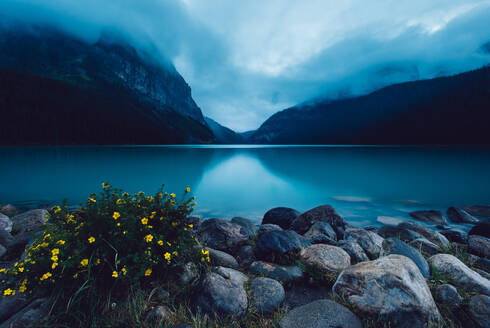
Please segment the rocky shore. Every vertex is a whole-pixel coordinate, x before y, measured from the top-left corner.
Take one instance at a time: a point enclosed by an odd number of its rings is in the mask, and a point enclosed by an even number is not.
[[[279,314],[278,326],[282,328],[357,327],[490,327],[490,206],[450,207],[445,215],[437,211],[418,211],[410,214],[413,220],[380,227],[355,227],[346,222],[330,205],[323,205],[302,213],[290,208],[281,207],[268,210],[259,226],[247,219],[236,217],[230,221],[216,218],[203,220],[192,218],[199,241],[209,253],[212,269],[200,277],[196,276],[191,264],[182,272],[180,279],[194,291],[190,302],[194,310],[212,317],[240,318],[251,312],[266,315]],[[24,256],[23,251],[43,229],[47,211],[41,208],[20,214],[11,204],[0,208],[0,254],[1,268],[14,265],[15,261]],[[0,300],[0,327],[33,327],[47,313],[49,300],[17,295]],[[148,312],[147,318],[163,322],[173,316],[173,305],[163,299],[160,305]],[[474,225],[467,234],[446,228],[447,219],[454,223],[466,223]],[[193,327],[187,321],[173,327]]]

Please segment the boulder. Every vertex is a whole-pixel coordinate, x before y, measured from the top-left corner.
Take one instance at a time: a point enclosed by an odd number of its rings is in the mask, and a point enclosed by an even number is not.
[[[413,218],[423,221],[432,223],[445,224],[446,222],[441,212],[437,210],[424,210],[422,211],[414,211],[409,213],[409,215]]]
[[[236,217],[232,218],[231,222],[239,225],[242,226],[250,238],[255,238],[257,235],[258,231],[258,227],[254,224],[252,220],[245,218],[239,217]]]
[[[384,240],[383,243],[384,254],[388,255],[391,254],[396,254],[405,256],[409,258],[416,264],[424,278],[428,278],[430,275],[429,266],[427,262],[423,256],[415,249],[397,238],[392,237]]]
[[[12,218],[13,225],[12,226],[12,234],[20,241],[24,242],[28,242],[34,238],[36,234],[44,230],[46,222],[48,218],[48,211],[44,209],[34,209],[18,215]]]
[[[284,230],[279,226],[274,224],[262,224],[259,228],[258,234],[259,236],[267,232],[274,231],[280,231]]]
[[[472,227],[468,233],[468,235],[475,235],[484,236],[482,237],[490,238],[490,223],[481,223]]]
[[[9,217],[1,213],[0,214],[0,230],[4,230],[10,233],[12,230],[12,226],[13,224]]]
[[[455,257],[449,254],[436,254],[428,259],[429,264],[431,265],[442,274],[450,278],[452,283],[453,284],[458,287],[463,288],[470,292],[472,291],[488,295],[490,295],[490,282],[477,273],[466,266],[465,264]]]
[[[423,238],[424,237],[420,234],[414,231],[396,226],[391,226],[387,225],[380,228],[377,233],[381,236],[385,238],[394,237],[406,242],[410,242],[411,241],[419,238]]]
[[[264,218],[263,216],[262,224],[274,224],[279,226],[283,229],[287,230],[291,228],[292,223],[300,214],[299,212],[291,208],[283,207],[278,207],[272,209],[265,213]]]
[[[490,273],[490,260],[485,258],[478,258],[473,264],[474,267],[478,268]]]
[[[311,227],[303,236],[308,239],[312,244],[322,243],[329,244],[335,244],[337,240],[337,236],[334,230],[328,223],[324,222],[315,222]]]
[[[481,275],[484,278],[490,281],[490,273],[487,272],[478,268],[474,268],[474,271]]]
[[[214,272],[218,274],[224,278],[230,280],[236,284],[242,285],[249,280],[248,276],[241,272],[240,271],[229,268],[219,266],[214,268],[213,271]]]
[[[244,287],[238,284],[234,283],[231,279],[227,279],[216,273],[211,272],[204,275],[204,276],[200,282],[193,299],[194,306],[203,313],[212,316],[216,313],[221,316],[227,317],[232,316],[241,317],[247,310],[248,304],[247,295]]]
[[[343,234],[347,225],[346,221],[336,212],[334,208],[329,205],[323,205],[314,208],[302,214],[295,219],[292,223],[291,228],[297,232],[303,234],[307,232],[315,222],[325,222],[329,224],[333,228],[337,235],[337,239],[342,239]]]
[[[331,286],[327,286],[326,284],[309,284],[297,283],[290,286],[290,287],[286,292],[286,296],[284,301],[283,306],[286,310],[290,310],[299,306],[302,306],[317,300],[330,298],[331,294]]]
[[[273,279],[263,277],[259,277],[252,280],[250,287],[251,291],[251,305],[260,313],[270,313],[274,311],[281,305],[284,300],[285,296],[285,292],[283,286],[277,281]]]
[[[358,317],[345,307],[337,303],[327,299],[318,300],[302,306],[295,308],[287,313],[284,318],[280,321],[279,326],[282,328],[362,328],[362,324]]]
[[[231,255],[225,252],[217,250],[210,248],[205,248],[209,253],[210,260],[211,264],[215,265],[216,266],[222,266],[231,268],[235,268],[235,269],[239,267],[237,260]]]
[[[416,232],[420,234],[430,241],[434,243],[447,248],[450,244],[446,237],[439,233],[419,223],[412,221],[407,221],[399,224],[398,227],[408,229]]]
[[[0,207],[0,213],[1,213],[7,216],[11,217],[15,215],[17,213],[18,209],[14,206],[10,204],[7,204]]]
[[[444,231],[439,232],[444,236],[451,242],[455,242],[459,243],[464,244],[467,242],[466,237],[460,231],[452,230],[448,230]]]
[[[200,224],[198,233],[199,235],[199,240],[211,248],[223,251],[230,251],[232,252],[237,249],[248,241],[249,237],[244,228],[237,224],[221,219],[209,219],[204,221]]]
[[[339,276],[333,288],[334,293],[342,297],[349,303],[356,307],[361,314],[374,320],[378,319],[395,327],[408,327],[413,328],[424,327],[428,324],[434,324],[439,321],[441,317],[425,280],[414,262],[401,255],[389,255],[373,261],[363,262],[350,267],[343,271]]]
[[[162,325],[162,324],[170,319],[172,315],[172,312],[169,307],[162,305],[158,305],[160,306],[157,306],[148,313],[146,317],[146,321],[147,321],[154,325]]]
[[[50,307],[50,303],[48,299],[44,298],[40,298],[33,301],[8,319],[0,325],[0,328],[21,328],[34,327],[38,326],[39,322],[46,316]]]
[[[28,305],[29,305],[32,300],[32,298],[26,295],[18,293],[17,295],[1,298],[0,299],[0,323],[8,319]]]
[[[240,248],[236,254],[236,258],[237,260],[242,266],[247,267],[253,262],[254,258],[254,251],[252,246],[249,245],[245,245],[241,247]]]
[[[199,276],[198,268],[197,267],[194,263],[190,262],[188,262],[182,267],[179,279],[182,284],[186,285],[194,283]]]
[[[255,253],[256,258],[262,260],[273,262],[287,262],[289,257],[293,256],[298,253],[302,249],[311,245],[311,244],[307,239],[288,229],[287,231],[272,231],[262,234],[259,238],[256,244]]]
[[[18,240],[9,233],[8,231],[0,229],[0,244],[8,248],[14,247],[20,244]]]
[[[454,207],[449,207],[446,213],[449,219],[450,220],[455,223],[470,223],[474,224],[479,222],[479,220],[464,210],[460,208]]]
[[[482,222],[489,222],[490,224],[490,206],[488,205],[473,205],[471,206],[461,206],[461,210],[462,209],[474,217],[478,219]]]
[[[306,248],[301,251],[300,256],[301,260],[303,260],[305,264],[313,267],[325,274],[336,274],[350,266],[351,259],[347,252],[341,248],[334,246],[322,244],[316,244]]]
[[[449,284],[442,284],[437,287],[435,293],[435,299],[452,309],[456,308],[462,305],[463,299],[459,294],[456,288],[453,286]]]
[[[354,241],[358,243],[363,249],[366,253],[369,258],[372,259],[378,258],[379,256],[383,255],[383,249],[382,244],[384,239],[376,233],[360,228],[347,228],[345,231],[345,239]]]
[[[479,235],[469,235],[468,238],[468,252],[485,258],[490,258],[490,239]]]
[[[441,252],[441,248],[437,245],[431,242],[425,238],[419,238],[410,242],[409,245],[410,245],[421,252],[426,253],[424,254],[434,255]]]
[[[490,297],[485,295],[476,295],[471,297],[468,306],[469,313],[473,320],[477,323],[479,327],[484,328],[490,328]]]
[[[303,280],[303,272],[299,267],[295,266],[281,266],[276,264],[259,261],[254,261],[251,265],[249,269],[250,273],[268,277],[280,281],[285,284],[289,284]]]
[[[362,248],[357,242],[350,240],[342,240],[337,243],[337,246],[341,248],[346,251],[349,255],[351,259],[351,264],[356,264],[360,262],[366,261],[370,260],[369,259],[366,254]]]

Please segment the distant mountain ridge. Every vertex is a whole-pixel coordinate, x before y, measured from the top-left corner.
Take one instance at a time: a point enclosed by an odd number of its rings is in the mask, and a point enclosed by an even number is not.
[[[2,122],[0,133],[0,144],[119,144],[212,143],[215,138],[208,126],[201,111],[192,98],[190,88],[172,65],[159,65],[150,57],[140,53],[127,44],[115,43],[103,38],[93,45],[70,35],[48,27],[10,28],[0,30],[0,115]]]
[[[480,69],[452,76],[397,84],[392,85],[363,96],[343,100],[320,102],[304,110],[297,106],[283,110],[271,116],[248,138],[248,142],[258,144],[490,144],[490,65]]]
[[[208,117],[205,117],[205,120],[208,125],[216,138],[214,142],[218,144],[241,144],[245,142],[245,138],[241,135],[230,129],[220,124],[214,120]]]

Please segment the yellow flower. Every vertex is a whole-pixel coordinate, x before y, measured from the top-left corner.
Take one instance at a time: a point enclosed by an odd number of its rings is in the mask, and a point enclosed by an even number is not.
[[[128,231],[123,231],[124,236],[127,232]]]
[[[120,226],[120,223],[118,221],[117,226]]]
[[[6,296],[11,295],[13,291],[11,291],[13,290],[9,288],[5,290],[4,291],[3,295]]]
[[[151,234],[149,234],[144,237],[144,238],[147,243],[150,243],[152,241],[153,237]]]
[[[45,242],[44,242],[39,245],[42,247],[47,247],[49,244]]]
[[[103,189],[104,188],[108,188],[109,187],[109,183],[105,182],[103,183],[102,184]]]
[[[117,271],[113,271],[112,276],[112,277],[117,278],[118,278],[118,274]]]
[[[171,254],[167,252],[164,254],[164,258],[168,261],[170,260],[171,256]]]
[[[54,213],[57,213],[61,211],[61,210],[60,206],[56,206],[55,208],[54,206]]]
[[[189,187],[187,187],[186,190],[187,193],[191,191],[191,188]]]
[[[24,267],[19,267],[18,270],[19,272],[23,272],[24,271]]]
[[[58,260],[58,256],[57,255],[53,255],[51,258],[51,259],[53,262],[57,262]]]
[[[146,225],[148,223],[148,219],[145,217],[141,219],[141,223],[144,225]]]
[[[98,258],[95,263],[97,265],[99,265],[101,262],[102,261]]]
[[[93,198],[89,198],[88,201],[94,203],[96,203],[96,200]]]
[[[59,242],[58,240],[56,244],[64,245],[65,243],[65,241],[63,240],[59,240]]]
[[[177,251],[173,251],[172,253],[174,256],[178,256],[178,252]]]
[[[80,263],[83,267],[88,265],[88,259],[83,259]]]
[[[126,276],[127,270],[124,266],[121,270],[124,276],[125,274]]]
[[[59,254],[59,250],[60,249],[56,248],[51,251],[52,255],[58,255]]]
[[[58,264],[57,262],[53,262],[52,266],[52,270],[53,269],[57,268],[55,267],[59,265]]]
[[[125,203],[126,202],[122,199],[117,199],[116,203],[117,205],[121,205]]]
[[[5,267],[4,269],[3,267],[1,270],[0,268],[0,273],[2,273],[6,271]]]
[[[161,246],[163,245],[163,241],[161,240],[160,240],[156,243]]]
[[[19,288],[19,292],[22,293],[24,293],[26,290],[26,286],[25,285],[21,285]]]
[[[116,220],[120,217],[120,213],[118,212],[114,212],[113,216],[114,220]]]
[[[175,198],[176,197],[175,193],[171,193],[170,196],[170,197]]]
[[[191,224],[187,225],[191,228],[193,228],[193,224]]]
[[[88,239],[89,243],[91,243],[95,242],[95,238],[92,236],[89,238]]]
[[[48,232],[48,234],[44,235],[43,240],[44,240],[50,237],[51,236]]]
[[[152,273],[152,269],[147,269],[145,272],[145,276],[150,276]]]
[[[78,278],[78,273],[77,273],[73,275],[73,278],[76,279]]]
[[[41,281],[44,280],[45,280],[52,276],[53,275],[49,272],[45,273],[40,279]]]

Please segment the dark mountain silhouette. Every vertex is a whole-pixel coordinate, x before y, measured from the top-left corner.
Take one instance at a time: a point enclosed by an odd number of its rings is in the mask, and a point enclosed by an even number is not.
[[[208,125],[216,138],[214,142],[218,144],[240,144],[244,143],[244,138],[239,134],[208,117],[205,117],[205,120]]]

